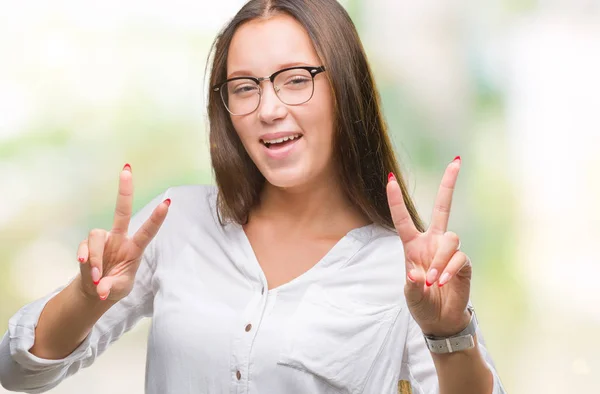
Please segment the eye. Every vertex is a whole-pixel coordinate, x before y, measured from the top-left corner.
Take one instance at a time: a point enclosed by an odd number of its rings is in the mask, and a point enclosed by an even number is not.
[[[295,88],[302,87],[306,86],[311,80],[311,78],[308,78],[304,76],[296,75],[298,76],[293,76],[288,78],[285,83],[284,85],[287,87]]]
[[[258,86],[254,83],[245,81],[246,82],[242,82],[234,83],[236,82],[231,82],[232,86],[230,86],[228,90],[230,94],[239,95],[248,95],[252,94],[258,90]]]

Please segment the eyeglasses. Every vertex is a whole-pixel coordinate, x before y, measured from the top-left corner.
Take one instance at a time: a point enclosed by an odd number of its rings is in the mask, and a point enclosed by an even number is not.
[[[226,109],[233,115],[237,116],[241,116],[249,114],[255,111],[260,104],[262,94],[261,81],[270,80],[273,85],[277,97],[285,104],[294,106],[303,104],[307,102],[312,98],[314,91],[314,79],[316,75],[325,71],[324,65],[319,67],[299,66],[282,69],[267,77],[258,78],[245,76],[232,78],[222,83],[216,85],[212,87],[213,91],[219,92]]]

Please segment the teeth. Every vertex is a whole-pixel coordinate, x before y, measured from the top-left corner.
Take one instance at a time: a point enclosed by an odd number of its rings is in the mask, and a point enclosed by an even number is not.
[[[284,137],[282,138],[270,140],[263,140],[262,142],[269,145],[271,144],[275,144],[287,141],[296,139],[300,137],[300,134],[296,134],[298,135],[293,135]]]

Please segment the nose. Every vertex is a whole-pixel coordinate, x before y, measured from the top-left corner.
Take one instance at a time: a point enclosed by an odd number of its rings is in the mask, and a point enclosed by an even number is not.
[[[274,84],[264,80],[261,95],[261,99],[258,110],[258,115],[260,120],[265,123],[272,123],[277,120],[285,117],[287,113],[287,107],[278,97],[275,90],[276,88]]]

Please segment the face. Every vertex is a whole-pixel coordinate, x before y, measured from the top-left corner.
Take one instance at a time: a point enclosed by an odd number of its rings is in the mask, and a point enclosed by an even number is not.
[[[312,98],[304,104],[293,106],[284,104],[276,95],[273,84],[268,80],[261,82],[262,95],[259,107],[252,113],[241,116],[231,116],[232,122],[245,148],[256,165],[269,183],[278,187],[293,187],[308,186],[320,179],[326,179],[333,174],[332,162],[333,116],[332,94],[325,73],[320,73],[314,77],[314,92]],[[285,15],[278,15],[266,20],[254,20],[239,27],[234,36],[230,45],[227,64],[227,78],[241,76],[266,77],[283,68],[298,66],[322,66],[321,62],[305,29],[292,17]],[[277,143],[284,136],[295,136],[294,139]]]

